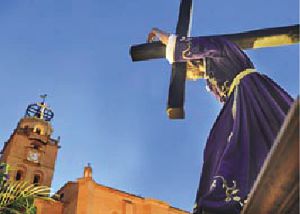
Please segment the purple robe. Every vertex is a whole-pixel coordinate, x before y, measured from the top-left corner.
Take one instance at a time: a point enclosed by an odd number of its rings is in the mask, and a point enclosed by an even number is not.
[[[243,206],[266,157],[276,137],[293,100],[286,92],[267,76],[254,72],[242,78],[239,84],[235,87],[234,91],[227,99],[220,113],[211,130],[205,147],[203,165],[200,182],[196,198],[196,205],[193,213],[226,213],[231,214],[240,213]],[[198,37],[192,38],[177,39],[175,57],[175,61],[181,61],[194,60],[205,58],[208,62],[210,67],[207,67],[207,72],[221,84],[227,81],[231,82],[237,74],[248,68],[253,68],[253,65],[247,56],[234,44],[222,38],[214,37]]]

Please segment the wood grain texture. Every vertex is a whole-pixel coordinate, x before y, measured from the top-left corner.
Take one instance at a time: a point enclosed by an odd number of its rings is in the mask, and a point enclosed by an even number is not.
[[[299,97],[295,102],[286,118],[282,127],[268,156],[256,181],[249,195],[248,201],[241,214],[280,214],[284,213],[297,214],[299,213]]]

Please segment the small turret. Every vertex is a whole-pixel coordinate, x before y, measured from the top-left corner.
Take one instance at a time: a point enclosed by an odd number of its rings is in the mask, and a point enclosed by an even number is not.
[[[92,178],[92,168],[90,163],[89,162],[87,167],[86,165],[84,168],[84,178]]]

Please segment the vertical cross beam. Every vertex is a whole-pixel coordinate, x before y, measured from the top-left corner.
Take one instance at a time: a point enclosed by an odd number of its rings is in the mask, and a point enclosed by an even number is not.
[[[185,85],[186,77],[186,62],[177,62],[172,65],[172,71],[169,89],[169,92],[167,108],[167,113],[170,119],[183,119],[185,115],[184,110]],[[192,9],[192,0],[181,0],[180,7],[179,16],[176,29],[176,35],[181,36],[189,36],[190,32],[191,23]]]

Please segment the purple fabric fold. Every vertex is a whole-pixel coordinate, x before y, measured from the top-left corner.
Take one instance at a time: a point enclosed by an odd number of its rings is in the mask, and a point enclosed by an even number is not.
[[[254,68],[253,64],[245,53],[235,44],[224,38],[216,36],[212,36],[210,37],[178,37],[176,41],[175,53],[174,58],[175,62],[197,61],[201,59],[205,60],[206,64],[206,74],[210,77],[215,78],[217,82],[221,85],[226,81],[231,82],[236,75],[240,72],[246,69],[250,68]]]
[[[196,207],[193,212],[199,214],[203,211],[211,213],[223,213],[234,214],[240,212],[245,201],[268,153],[291,105],[293,100],[288,94],[273,81],[266,76],[258,73],[252,73],[243,78],[240,83],[224,105],[212,129],[208,138],[204,153],[204,162],[199,186],[196,199]],[[233,108],[237,108],[233,117]]]
[[[268,153],[270,150],[293,100],[286,92],[267,76],[254,72],[244,77],[231,95],[225,99],[226,101],[209,135],[204,152],[204,159],[200,182],[196,198],[196,206],[194,213],[199,214],[203,211],[210,213],[225,214],[236,214],[240,212]],[[253,64],[244,52],[235,44],[221,37],[213,37],[182,37],[177,38],[175,50],[175,61],[180,62],[204,59],[206,63],[206,73],[209,78],[208,85],[215,81],[220,90],[223,85],[224,93],[237,75],[244,70],[254,68]]]

